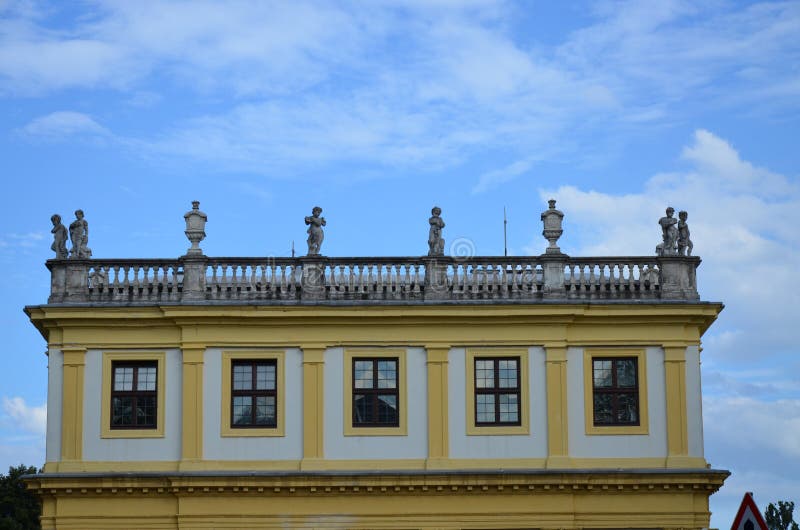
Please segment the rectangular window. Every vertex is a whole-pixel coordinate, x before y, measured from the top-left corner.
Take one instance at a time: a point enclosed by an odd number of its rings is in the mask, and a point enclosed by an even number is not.
[[[158,416],[158,370],[156,361],[112,361],[110,429],[156,429]]]
[[[627,357],[605,358],[592,358],[593,402],[593,417],[595,426],[634,426],[639,425],[638,372],[636,357]]]
[[[122,438],[163,438],[165,433],[166,403],[166,385],[168,376],[166,364],[167,351],[138,351],[102,351],[102,389],[100,399],[100,436],[105,439]]]
[[[231,374],[231,428],[273,428],[277,426],[277,362],[274,358],[270,360],[233,360]]]
[[[466,373],[466,434],[487,436],[512,435],[530,435],[529,420],[530,411],[528,354],[528,348],[498,347],[496,348],[467,348],[465,353]]]
[[[492,358],[476,357],[474,361],[475,379],[475,426],[499,426],[520,425],[521,388],[520,383],[520,359],[516,357],[496,357]]]
[[[647,351],[643,348],[588,348],[583,351],[584,409],[585,432],[589,435],[645,435],[649,433],[647,378]]]
[[[352,362],[352,427],[398,427],[400,418],[399,407],[399,359],[395,357],[391,358],[373,358],[353,357]]]
[[[286,404],[285,363],[286,352],[282,350],[231,350],[222,352],[220,435],[224,437],[282,437],[285,433]],[[290,404],[291,410],[302,406],[298,403]],[[299,392],[299,386],[288,385]]]

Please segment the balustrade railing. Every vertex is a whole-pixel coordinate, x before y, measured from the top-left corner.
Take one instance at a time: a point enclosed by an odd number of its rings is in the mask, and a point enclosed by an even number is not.
[[[180,303],[184,301],[286,303],[347,301],[373,303],[400,301],[412,302],[490,300],[494,301],[581,300],[643,299],[696,300],[695,270],[701,260],[695,257],[600,257],[576,258],[560,254],[525,257],[414,257],[214,258],[201,255],[168,260],[119,259],[51,260],[46,263],[52,274],[50,303]]]

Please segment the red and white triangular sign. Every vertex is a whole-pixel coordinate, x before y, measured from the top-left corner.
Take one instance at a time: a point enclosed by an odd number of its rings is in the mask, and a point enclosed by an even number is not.
[[[769,530],[762,515],[759,510],[754,501],[751,492],[746,492],[730,530]]]

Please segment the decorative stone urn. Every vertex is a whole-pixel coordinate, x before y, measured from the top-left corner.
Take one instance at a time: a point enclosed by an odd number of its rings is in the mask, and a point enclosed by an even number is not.
[[[548,202],[550,207],[541,214],[541,219],[544,225],[543,236],[548,240],[549,244],[545,252],[547,254],[561,254],[561,249],[555,244],[563,233],[562,226],[562,222],[564,215],[562,211],[555,209],[556,200],[551,198]]]
[[[194,255],[203,254],[203,250],[199,247],[199,243],[207,236],[204,230],[207,220],[207,215],[203,212],[199,210],[199,201],[192,201],[192,210],[188,211],[184,216],[186,223],[185,235],[190,241],[192,246],[187,250],[187,255]]]

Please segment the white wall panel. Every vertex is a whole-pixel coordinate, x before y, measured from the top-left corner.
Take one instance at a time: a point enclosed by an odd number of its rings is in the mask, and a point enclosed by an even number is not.
[[[686,381],[687,397],[686,401],[687,409],[687,421],[689,452],[689,456],[700,457],[704,457],[704,446],[702,412],[701,375],[701,369],[699,348],[696,346],[689,346],[686,351]]]
[[[48,381],[47,414],[46,453],[46,462],[60,461],[61,443],[62,417],[63,379],[63,353],[58,349],[50,348],[48,355]]]

